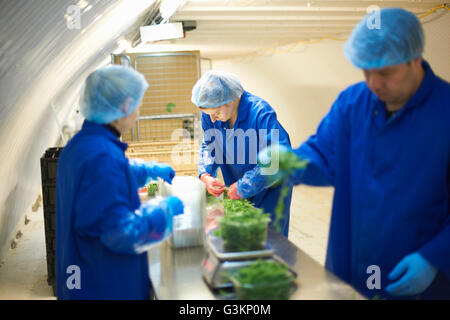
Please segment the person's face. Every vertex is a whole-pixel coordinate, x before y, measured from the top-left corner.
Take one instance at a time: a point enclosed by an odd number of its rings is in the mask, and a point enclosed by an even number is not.
[[[211,120],[213,123],[218,120],[224,122],[230,120],[233,115],[234,111],[235,100],[231,102],[215,108],[201,108],[202,112],[209,115]]]
[[[129,115],[123,118],[123,124],[125,131],[130,129],[133,128],[136,123],[136,121],[139,116],[139,112],[140,106],[136,107],[135,111]]]
[[[139,116],[139,108],[141,107],[137,106],[133,113],[129,114],[129,115],[118,119],[113,122],[112,121],[112,125],[118,129],[121,133],[123,133],[133,128],[136,123],[136,121]]]
[[[419,79],[421,64],[421,59],[417,58],[409,62],[377,69],[363,69],[367,85],[372,92],[382,101],[388,104],[405,104],[417,89],[420,83]]]

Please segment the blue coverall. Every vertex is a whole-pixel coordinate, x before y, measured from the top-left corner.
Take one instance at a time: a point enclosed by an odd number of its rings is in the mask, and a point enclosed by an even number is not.
[[[137,254],[123,249],[134,245],[121,242],[125,246],[120,248],[116,243],[112,243],[105,236],[125,219],[135,219],[134,211],[140,207],[140,200],[138,194],[138,185],[124,153],[128,145],[123,143],[110,131],[105,127],[86,120],[81,130],[69,142],[63,150],[58,163],[56,209],[56,283],[58,299],[149,299],[151,290],[146,253]],[[73,287],[70,283],[75,275],[71,266],[77,266],[80,272],[80,288]],[[132,233],[138,230],[123,230]]]
[[[335,187],[326,263],[326,267],[368,297],[421,299],[450,298],[450,84],[436,76],[425,60],[423,66],[426,74],[420,87],[403,108],[386,120],[385,105],[369,89],[364,82],[351,86],[340,94],[329,112],[321,122],[316,133],[294,151],[303,158],[308,158],[311,162],[306,170],[294,177],[295,184],[302,183],[313,185],[330,185]],[[392,297],[384,289],[390,282],[387,277],[400,260],[414,252],[418,252],[430,263],[439,270],[435,279],[428,289],[416,297]],[[381,273],[381,289],[369,289],[366,282],[373,273],[367,267],[378,266]]]
[[[269,146],[272,141],[271,130],[278,130],[278,144],[290,146],[289,135],[277,120],[276,114],[272,107],[264,100],[244,90],[240,99],[237,118],[233,128],[229,128],[228,122],[218,121],[212,122],[207,114],[202,113],[202,126],[204,133],[204,138],[201,147],[198,170],[199,176],[204,173],[209,173],[212,177],[217,177],[217,168],[221,168],[225,184],[229,186],[240,179],[245,179],[247,184],[251,184],[252,171],[256,166],[258,153],[264,146]],[[255,190],[253,195],[248,199],[257,207],[262,209],[271,215],[272,225],[275,220],[275,211],[282,185],[262,190]],[[287,237],[289,230],[289,218],[292,193],[292,186],[289,186],[289,191],[284,201],[283,218],[280,222],[281,233]],[[245,141],[236,137],[243,134],[247,134]],[[217,134],[211,134],[211,129],[215,129]],[[233,149],[229,149],[233,143]]]

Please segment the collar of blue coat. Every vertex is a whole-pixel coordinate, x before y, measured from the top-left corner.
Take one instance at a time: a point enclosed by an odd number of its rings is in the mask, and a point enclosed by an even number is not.
[[[250,95],[251,94],[246,91],[244,91],[241,96],[239,103],[238,111],[238,115],[236,121],[235,126],[247,118],[249,110],[248,102],[248,98]]]
[[[85,120],[81,129],[85,135],[98,135],[103,136],[114,143],[121,149],[124,151],[128,148],[128,144],[125,143],[120,141],[118,137],[106,127],[104,125],[98,124],[95,123],[88,120]]]
[[[239,101],[238,112],[238,117],[237,115],[236,121],[234,125],[234,128],[239,128],[239,124],[247,118],[249,110],[248,101],[248,99],[251,94],[247,91],[243,91]],[[220,126],[225,129],[229,129],[228,122],[229,121],[220,121],[219,119]]]
[[[422,104],[422,103],[428,96],[431,92],[434,86],[435,82],[437,78],[431,68],[427,61],[423,60],[422,65],[425,71],[425,75],[423,80],[419,88],[415,93],[408,101],[403,108],[398,111],[398,113],[402,113],[406,110],[411,108]],[[380,105],[384,106],[386,104],[377,98],[376,95],[371,92],[372,98],[376,105]]]

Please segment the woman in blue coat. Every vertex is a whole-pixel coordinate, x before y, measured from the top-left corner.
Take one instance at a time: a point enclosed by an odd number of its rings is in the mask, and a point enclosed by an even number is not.
[[[170,183],[175,173],[170,166],[153,162],[131,161],[125,157],[126,144],[120,141],[120,135],[134,126],[138,113],[138,105],[148,85],[143,76],[130,68],[112,66],[94,71],[87,79],[80,101],[81,111],[86,118],[81,129],[68,143],[62,151],[58,164],[56,206],[56,290],[58,299],[149,299],[151,292],[146,251],[149,246],[166,238],[172,232],[172,217],[183,212],[182,202],[176,197],[158,199],[141,204],[138,194],[138,187],[144,186],[148,179],[160,177]]]
[[[294,154],[309,161],[308,167],[286,178],[293,184],[332,185],[335,189],[327,253],[326,267],[370,298],[405,299],[450,299],[450,84],[435,75],[427,62],[422,59],[424,38],[422,28],[416,16],[402,9],[389,8],[380,10],[381,28],[367,28],[372,18],[370,14],[357,25],[345,47],[345,53],[351,62],[364,71],[366,81],[351,86],[339,95],[329,112],[321,122],[316,133],[297,149],[293,150]],[[279,158],[293,151],[281,148]],[[268,152],[264,150],[259,156],[265,163]]]
[[[230,199],[247,198],[255,205],[271,215],[271,222],[283,235],[288,236],[289,228],[289,218],[292,190],[292,186],[289,186],[284,199],[284,207],[282,216],[276,216],[275,211],[283,185],[272,188],[262,187],[261,180],[259,175],[260,169],[257,165],[257,153],[263,148],[273,143],[287,146],[291,146],[289,136],[277,119],[276,113],[266,101],[244,90],[236,76],[226,72],[211,70],[204,74],[194,87],[192,91],[192,102],[202,110],[202,126],[204,135],[201,147],[198,171],[200,179],[204,182],[209,193],[217,197],[225,190],[225,185],[229,187],[227,193]],[[216,178],[219,166],[226,185],[221,184]]]

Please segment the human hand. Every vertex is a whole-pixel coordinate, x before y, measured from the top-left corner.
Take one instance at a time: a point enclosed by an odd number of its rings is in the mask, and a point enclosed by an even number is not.
[[[152,164],[152,165],[151,169],[154,175],[161,178],[168,183],[171,184],[173,179],[175,175],[175,170],[169,165],[165,163],[158,163],[156,164]]]
[[[205,183],[207,191],[212,195],[216,197],[217,197],[225,191],[225,185],[207,173],[204,173],[200,176],[200,180]]]
[[[239,195],[237,186],[237,182],[234,182],[229,188],[227,192],[228,198],[234,200],[241,199],[243,198]]]
[[[418,253],[414,253],[405,257],[397,264],[388,277],[389,280],[393,280],[399,278],[396,282],[390,284],[386,287],[386,291],[393,296],[409,296],[419,294],[426,290],[430,285],[434,279],[437,273],[437,269],[434,267]]]

